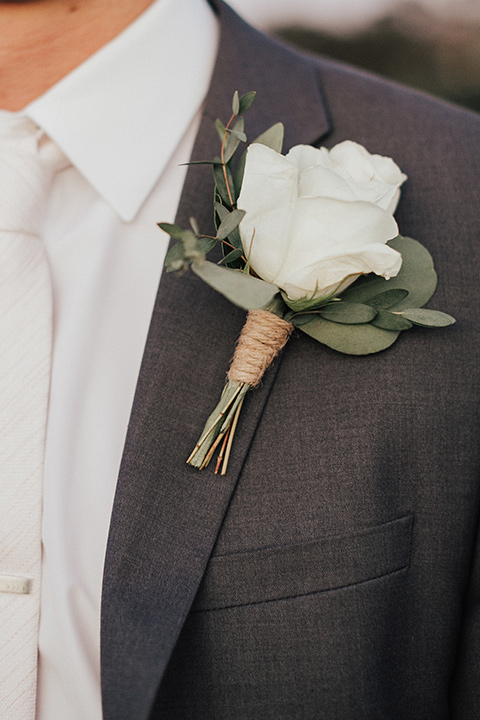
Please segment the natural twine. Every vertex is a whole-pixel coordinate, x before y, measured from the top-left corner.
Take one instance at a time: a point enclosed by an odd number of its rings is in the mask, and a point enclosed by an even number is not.
[[[257,386],[261,380],[264,373],[287,342],[293,329],[293,325],[270,312],[263,310],[254,310],[249,312],[240,336],[237,345],[227,377],[231,381],[243,382],[253,387]]]

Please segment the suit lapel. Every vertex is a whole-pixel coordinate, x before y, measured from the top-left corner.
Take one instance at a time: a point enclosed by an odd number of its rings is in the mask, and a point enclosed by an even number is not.
[[[102,679],[105,720],[146,719],[162,676],[205,569],[274,376],[274,368],[268,372],[261,389],[249,395],[242,414],[227,477],[215,476],[210,468],[200,473],[184,463],[222,388],[235,343],[246,316],[203,283],[191,272],[180,279],[167,275],[161,281],[139,379],[115,499],[106,559],[102,605]],[[328,128],[312,63],[289,54],[245,25],[226,5],[214,3],[222,24],[219,54],[192,158],[211,159],[218,151],[218,138],[212,124],[216,117],[228,118],[234,91],[258,90],[257,102],[246,118],[248,137],[252,138],[280,119],[286,123],[286,145],[317,141]],[[176,221],[185,227],[191,214],[196,217],[203,231],[212,230],[212,182],[209,168],[198,166],[189,169]]]

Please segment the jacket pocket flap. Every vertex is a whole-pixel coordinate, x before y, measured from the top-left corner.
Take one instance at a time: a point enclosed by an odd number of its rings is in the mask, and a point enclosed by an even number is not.
[[[408,566],[413,522],[413,516],[407,516],[350,534],[330,536],[309,542],[212,557],[192,608],[192,612],[226,608],[275,600],[338,589],[384,576]]]

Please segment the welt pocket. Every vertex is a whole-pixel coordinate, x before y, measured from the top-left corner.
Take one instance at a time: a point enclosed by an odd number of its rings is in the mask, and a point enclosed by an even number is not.
[[[392,521],[347,534],[328,536],[312,541],[212,557],[192,608],[192,612],[211,610],[258,603],[338,589],[382,577],[408,567],[413,525],[413,516],[409,515]]]

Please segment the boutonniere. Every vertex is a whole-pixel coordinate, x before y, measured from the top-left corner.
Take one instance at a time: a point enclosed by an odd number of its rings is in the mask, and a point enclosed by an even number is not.
[[[214,209],[216,236],[203,235],[193,217],[187,230],[166,222],[158,225],[178,241],[166,255],[166,270],[180,275],[190,268],[205,282],[248,313],[220,398],[187,462],[197,468],[205,468],[218,450],[215,472],[226,473],[234,436],[246,392],[260,383],[263,375],[296,328],[338,352],[354,355],[374,354],[391,346],[400,333],[413,327],[445,327],[456,321],[446,313],[422,308],[435,291],[437,279],[430,253],[418,241],[400,235],[393,215],[406,177],[391,158],[370,154],[363,146],[347,140],[330,149],[298,145],[282,156],[283,126],[278,122],[249,145],[237,162],[237,151],[247,142],[243,115],[256,98],[253,91],[241,97],[235,92],[231,117],[226,125],[216,122],[221,144],[220,155],[211,162],[215,182]],[[224,256],[218,264],[207,261],[206,254],[220,242]]]

